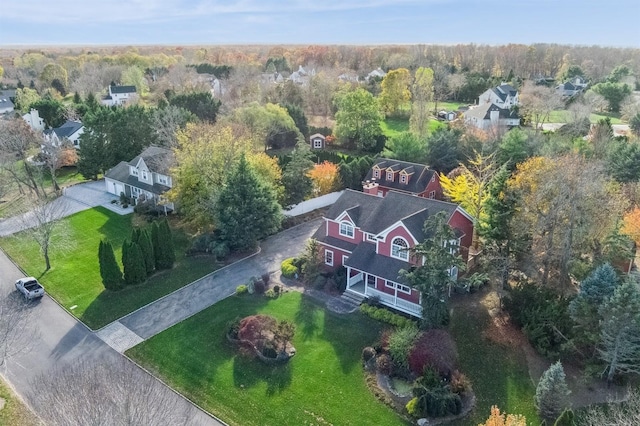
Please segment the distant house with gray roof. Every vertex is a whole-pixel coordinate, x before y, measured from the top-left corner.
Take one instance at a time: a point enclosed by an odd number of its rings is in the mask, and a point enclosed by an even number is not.
[[[364,184],[363,191],[374,195],[382,197],[386,196],[388,192],[392,191],[434,199],[443,199],[443,192],[437,172],[423,164],[414,163],[392,159],[381,158],[376,160],[366,175]]]
[[[14,103],[15,95],[15,90],[3,89],[5,90],[0,90],[0,114],[4,114],[9,113],[14,111],[15,107]]]
[[[411,286],[401,273],[430,260],[411,255],[411,249],[429,237],[425,232],[424,224],[427,219],[440,212],[444,212],[448,225],[454,230],[455,239],[448,242],[450,250],[457,251],[466,261],[473,234],[473,220],[462,208],[455,204],[391,191],[385,198],[347,189],[343,193],[328,211],[323,222],[312,238],[319,242],[320,254],[326,268],[333,269],[343,265],[346,269],[347,281],[346,293],[359,300],[368,297],[377,297],[382,304],[416,317],[422,317],[421,292]],[[457,278],[457,268],[453,267],[448,270],[451,277]]]
[[[472,108],[471,108],[464,113],[464,117],[465,123],[469,124],[481,129],[486,130],[497,127],[509,128],[517,126],[520,124],[520,119],[517,113],[512,109],[508,109],[502,108],[495,104],[491,103],[485,103]]]
[[[519,103],[519,99],[517,90],[509,84],[503,83],[501,85],[488,89],[479,96],[478,105],[488,104],[494,104],[503,109],[508,109],[518,105]]]
[[[105,183],[107,192],[119,196],[123,194],[137,204],[141,202],[148,202],[150,206],[165,214],[174,210],[174,204],[168,201],[164,195],[173,185],[173,180],[169,173],[170,168],[173,162],[173,154],[171,150],[151,145],[135,158],[128,162],[123,161],[105,173]]]
[[[44,130],[43,134],[45,140],[55,146],[62,146],[66,140],[75,148],[78,149],[80,146],[80,137],[84,132],[84,125],[79,121],[67,120],[63,125],[57,128]]]
[[[109,106],[120,106],[130,102],[137,99],[137,92],[135,86],[120,86],[111,84],[108,88],[108,93],[102,100],[102,104]]]

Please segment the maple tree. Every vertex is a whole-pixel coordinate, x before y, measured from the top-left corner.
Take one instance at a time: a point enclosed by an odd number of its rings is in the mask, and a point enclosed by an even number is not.
[[[525,417],[521,415],[517,415],[511,414],[501,413],[499,408],[495,405],[491,407],[491,413],[489,417],[485,423],[478,425],[481,426],[526,426],[527,422]]]
[[[317,164],[309,171],[308,175],[311,179],[313,183],[313,194],[316,196],[320,196],[339,190],[341,186],[339,170],[337,165],[327,161]]]

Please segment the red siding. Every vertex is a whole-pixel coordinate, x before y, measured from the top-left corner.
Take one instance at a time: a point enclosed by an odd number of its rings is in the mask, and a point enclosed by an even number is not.
[[[448,222],[451,227],[457,229],[461,231],[465,234],[461,241],[461,247],[460,254],[466,262],[468,258],[468,250],[472,243],[473,233],[473,222],[460,212],[461,211],[456,210]]]
[[[320,250],[320,255],[322,259],[322,263],[325,267],[330,268],[335,268],[343,264],[342,259],[343,256],[349,256],[350,253],[333,247],[324,245],[323,243],[319,242]],[[324,263],[325,250],[333,251],[333,266],[328,265]]]
[[[402,226],[398,226],[398,227],[389,232],[386,237],[384,241],[379,241],[378,244],[377,253],[391,258],[391,244],[394,238],[401,237],[405,239],[409,245],[410,248],[414,246],[414,242],[413,238],[409,232]]]
[[[327,233],[326,235],[330,236],[346,241],[353,243],[358,243],[363,241],[363,234],[358,228],[354,227],[354,238],[350,238],[346,236],[340,235],[340,222],[327,221]],[[346,217],[344,221],[354,224]]]
[[[443,192],[438,174],[434,171],[435,181],[429,181],[428,185],[426,186],[425,191],[420,194],[419,195],[425,198],[429,198],[429,194],[431,191],[435,191],[435,199],[439,200],[443,200]]]

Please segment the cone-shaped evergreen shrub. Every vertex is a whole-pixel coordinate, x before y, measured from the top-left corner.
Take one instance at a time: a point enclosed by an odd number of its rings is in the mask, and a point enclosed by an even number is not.
[[[100,272],[103,284],[107,290],[117,290],[122,287],[122,282],[123,280],[122,273],[119,266],[116,261],[112,245],[108,242],[101,241],[99,247],[99,254]]]

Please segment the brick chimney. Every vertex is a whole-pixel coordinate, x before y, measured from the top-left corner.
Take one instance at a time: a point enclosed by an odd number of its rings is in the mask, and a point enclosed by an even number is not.
[[[363,186],[363,192],[367,194],[376,195],[377,197],[379,184],[376,182],[366,181]]]

